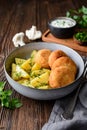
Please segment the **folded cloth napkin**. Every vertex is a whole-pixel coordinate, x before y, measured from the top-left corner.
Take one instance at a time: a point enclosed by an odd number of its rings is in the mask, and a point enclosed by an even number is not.
[[[76,107],[75,108],[73,115],[73,118],[71,119],[66,119],[68,120],[63,119],[61,115],[66,107],[69,103],[69,101],[71,101],[70,97],[71,98],[73,96],[74,92],[71,94],[63,98],[56,100],[56,101],[52,110],[51,114],[47,123],[43,125],[45,126],[42,127],[42,130],[78,130],[76,129],[81,130],[86,130],[87,128],[87,82],[82,88],[80,92]],[[87,59],[83,57],[84,60],[87,60]]]

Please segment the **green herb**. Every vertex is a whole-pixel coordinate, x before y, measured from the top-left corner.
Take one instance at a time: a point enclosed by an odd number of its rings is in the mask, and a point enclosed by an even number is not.
[[[12,90],[6,90],[4,89],[5,85],[5,82],[0,82],[0,103],[2,107],[4,107],[12,109],[18,108],[22,106],[22,104],[19,99],[15,98],[12,98],[11,96],[12,94]]]
[[[45,83],[42,83],[37,86],[34,86],[37,88],[42,87],[49,84]]]
[[[87,42],[87,32],[79,32],[74,35],[76,39],[82,42]]]
[[[72,19],[76,20],[77,23],[79,27],[86,28],[87,26],[87,8],[84,6],[83,6],[77,10],[71,9],[70,10],[66,12],[66,16],[69,17],[74,18]]]

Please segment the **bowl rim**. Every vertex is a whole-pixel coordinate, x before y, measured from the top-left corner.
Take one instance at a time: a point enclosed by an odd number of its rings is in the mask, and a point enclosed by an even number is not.
[[[48,21],[48,25],[56,29],[68,29],[76,26],[77,24],[77,23],[74,19],[69,17],[60,16],[58,17],[52,18]],[[57,20],[58,19],[63,19],[71,21],[75,24],[69,27],[56,27],[51,24],[51,22]]]
[[[77,52],[73,49],[64,45],[58,44],[58,46],[62,46],[66,48],[74,51],[75,54],[76,52],[77,56],[78,54],[81,59],[83,63],[83,71],[80,77],[76,78],[75,81],[74,81],[71,83],[65,86],[58,88],[44,89],[40,89],[29,87],[23,86],[25,85],[20,84],[16,81],[12,79],[10,75],[8,73],[6,69],[6,62],[8,57],[17,50],[18,50],[25,47],[25,46],[29,46],[29,44],[33,45],[31,44],[39,44],[37,43],[42,44],[46,44],[44,45],[49,44],[48,42],[32,42],[34,43],[30,43],[23,46],[13,49],[7,56],[4,62],[4,71],[10,78],[10,79],[20,85],[22,85],[22,87],[25,87],[31,89],[36,90],[40,91],[38,90],[43,91],[49,91],[56,90],[60,89],[58,90],[66,88],[71,86],[82,77],[84,70],[84,62],[82,58],[78,52]],[[52,42],[50,42],[50,44],[51,44],[54,45],[52,44],[57,45],[56,43]]]

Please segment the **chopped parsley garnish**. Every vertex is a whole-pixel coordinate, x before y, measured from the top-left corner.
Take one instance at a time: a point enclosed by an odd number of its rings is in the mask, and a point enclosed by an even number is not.
[[[76,39],[82,42],[87,42],[87,32],[79,32],[74,35]]]

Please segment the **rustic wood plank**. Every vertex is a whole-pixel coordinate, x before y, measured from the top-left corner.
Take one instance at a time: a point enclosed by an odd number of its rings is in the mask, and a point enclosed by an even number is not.
[[[32,25],[36,25],[38,29],[40,29],[42,32],[43,33],[47,30],[48,26],[47,24],[48,20],[54,17],[60,16],[64,16],[66,11],[72,8],[76,9],[82,6],[83,5],[87,6],[87,1],[85,0],[81,0],[77,2],[76,0],[42,0],[44,1],[38,0],[9,0],[11,1],[7,0],[6,1],[0,0],[0,81],[6,81],[6,88],[9,88],[13,90],[13,96],[16,97],[20,98],[23,103],[23,105],[21,108],[13,110],[11,110],[4,108],[0,108],[1,119],[0,122],[0,127],[3,127],[3,130],[41,130],[41,128],[45,122],[47,122],[55,100],[53,101],[40,101],[27,98],[19,94],[14,90],[11,87],[8,83],[5,76],[3,65],[4,65],[4,61],[9,53],[10,52],[15,48],[12,42],[12,39],[15,34],[19,32],[25,32],[25,30],[30,28]],[[84,54],[84,53],[77,51],[82,55],[86,55],[87,57],[87,53]],[[42,39],[38,40],[36,41],[42,41],[40,40]]]

